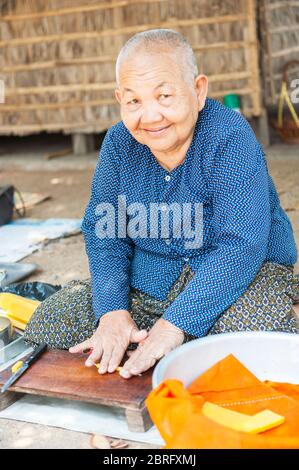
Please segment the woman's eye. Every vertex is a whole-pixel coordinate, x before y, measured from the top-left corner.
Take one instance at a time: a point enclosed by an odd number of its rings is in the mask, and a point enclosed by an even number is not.
[[[160,97],[167,98],[171,96],[170,94],[161,94]]]
[[[134,99],[129,102],[126,104],[137,104],[138,102],[138,100],[136,99]]]

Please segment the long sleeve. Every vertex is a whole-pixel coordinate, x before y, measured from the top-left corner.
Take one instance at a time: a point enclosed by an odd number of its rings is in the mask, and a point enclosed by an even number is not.
[[[117,150],[113,142],[113,130],[108,130],[102,145],[99,158],[93,178],[91,196],[85,214],[81,228],[84,235],[86,250],[88,257],[92,282],[93,308],[97,320],[104,314],[113,310],[128,309],[129,277],[129,269],[134,247],[132,242],[127,236],[119,237],[118,224],[120,214],[119,205],[120,186],[119,169]]]
[[[219,152],[219,156],[216,160],[211,180],[213,211],[213,224],[215,235],[215,249],[203,257],[202,262],[184,291],[180,294],[164,313],[163,318],[169,321],[186,332],[198,337],[206,335],[222,312],[229,307],[245,292],[260,268],[266,255],[271,220],[267,168],[259,145],[250,130],[245,131],[235,130],[226,139]]]

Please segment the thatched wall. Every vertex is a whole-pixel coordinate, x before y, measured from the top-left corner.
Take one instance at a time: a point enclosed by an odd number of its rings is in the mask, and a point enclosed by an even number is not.
[[[271,105],[277,104],[281,84],[282,72],[285,63],[291,60],[299,60],[299,0],[259,0],[259,19],[261,35],[261,39],[263,50],[262,59],[265,93],[264,93],[266,104]],[[291,80],[299,77],[299,66],[290,69],[289,79]]]
[[[6,102],[0,105],[0,134],[28,134],[41,131],[70,133],[79,132],[97,132],[106,129],[119,120],[119,109],[114,97],[114,66],[117,53],[124,42],[136,32],[156,27],[166,27],[178,30],[188,38],[196,53],[200,69],[210,77],[210,96],[220,98],[227,93],[235,92],[241,96],[243,111],[246,116],[259,115],[261,111],[260,102],[260,90],[257,54],[255,9],[253,0],[55,0],[0,0],[1,11],[0,26],[0,77],[6,83]]]

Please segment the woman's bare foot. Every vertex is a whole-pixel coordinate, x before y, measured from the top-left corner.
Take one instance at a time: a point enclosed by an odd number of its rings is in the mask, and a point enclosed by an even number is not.
[[[293,309],[296,314],[296,315],[299,321],[299,303],[295,304],[293,304]]]

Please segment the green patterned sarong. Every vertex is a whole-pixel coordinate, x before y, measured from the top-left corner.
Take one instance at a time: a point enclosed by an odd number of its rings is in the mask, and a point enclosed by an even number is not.
[[[299,333],[298,321],[292,306],[299,301],[299,277],[293,273],[293,267],[270,262],[265,262],[244,294],[233,304],[221,314],[209,332],[209,335],[229,332],[246,331],[278,331],[294,333]],[[25,330],[24,337],[27,342],[38,343],[44,341],[52,348],[66,349],[91,337],[97,326],[97,322],[92,309],[92,301],[91,280],[72,281],[40,304],[32,317]],[[166,299],[162,302],[132,287],[129,298],[129,310],[134,320],[139,328],[149,330],[162,315],[165,310],[184,289],[192,278],[194,274],[189,265],[185,264],[179,277],[170,290]],[[185,333],[185,342],[195,338]],[[134,348],[134,345],[130,345],[129,349]]]

